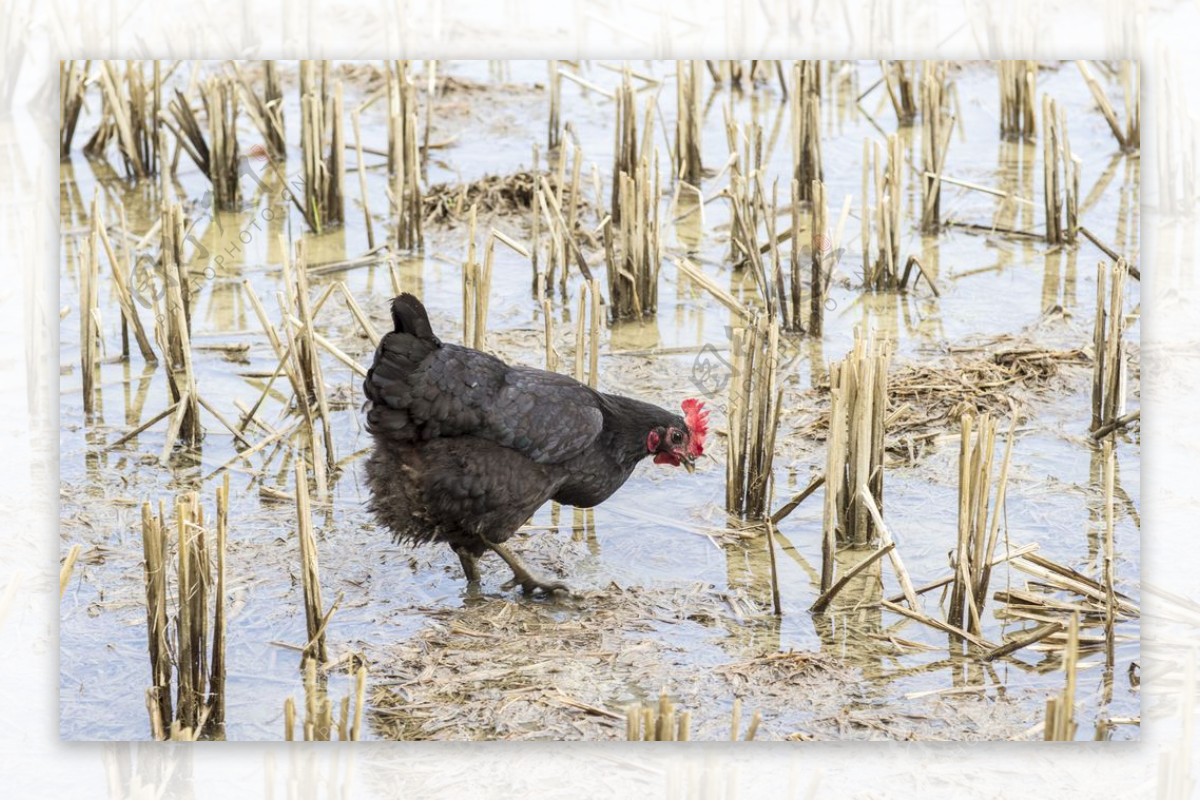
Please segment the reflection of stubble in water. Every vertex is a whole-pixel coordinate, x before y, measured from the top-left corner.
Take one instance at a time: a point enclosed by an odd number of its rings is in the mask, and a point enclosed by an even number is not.
[[[882,632],[882,609],[877,603],[882,597],[882,560],[878,559],[858,575],[853,576],[834,598],[824,613],[813,616],[814,625],[822,643],[822,653],[861,664],[866,674],[871,675],[873,668],[881,667],[880,636]],[[874,548],[842,548],[835,552],[835,575],[842,576],[874,552]]]

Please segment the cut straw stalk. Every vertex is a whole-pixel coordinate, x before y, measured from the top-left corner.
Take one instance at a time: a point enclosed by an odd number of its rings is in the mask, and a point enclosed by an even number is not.
[[[557,264],[561,262],[564,277],[567,269],[567,253],[573,254],[576,265],[584,279],[590,281],[593,276],[584,256],[563,214],[561,201],[557,197],[557,192],[552,189],[546,175],[540,175],[539,202],[550,228],[552,236],[551,263],[548,268],[545,286],[547,290],[552,285]],[[606,257],[612,264],[611,218],[607,218],[601,227],[605,230]],[[566,294],[566,278],[561,276],[559,282],[561,293]],[[532,258],[531,253],[527,257]]]
[[[825,480],[825,475],[820,475],[812,480],[806,488],[797,494],[774,514],[772,515],[771,520],[772,524],[777,525],[806,499],[824,484]]]
[[[86,92],[86,81],[91,64],[89,60],[83,62],[68,60],[59,62],[60,112],[60,160],[68,158]]]
[[[940,292],[931,275],[927,272],[918,258],[914,255],[910,255],[907,259],[903,273],[900,278],[899,283],[899,288],[903,291],[907,289],[910,277],[912,277],[914,290],[916,286],[918,277],[923,277],[936,298],[940,296]],[[917,272],[913,273],[914,266]]]
[[[575,241],[575,235],[578,225],[579,204],[582,162],[582,152],[576,144],[573,148],[574,156],[569,198],[570,202],[567,212],[566,224],[562,231],[563,237],[571,241],[574,249],[578,251],[578,245]],[[561,294],[565,296],[567,291],[567,280],[570,272],[565,265],[560,274],[559,284]],[[560,174],[560,183],[558,187],[557,208],[561,211],[564,202],[562,177]],[[581,269],[581,273],[587,272]]]
[[[1058,695],[1047,699],[1044,733],[1044,739],[1048,741],[1069,741],[1074,739],[1076,728],[1074,717],[1074,702],[1079,646],[1079,619],[1077,613],[1073,613],[1069,621],[1066,646],[1063,653],[1063,667],[1066,678],[1064,690]]]
[[[146,90],[142,62],[127,62],[123,82],[113,61],[100,61],[98,71],[104,104],[104,118],[114,126],[126,173],[129,177],[142,178],[155,174],[158,161],[160,85],[158,62],[153,62],[154,76],[149,96]],[[101,154],[109,136],[98,132],[88,144],[88,151]],[[102,122],[100,131],[105,131],[106,124]]]
[[[779,323],[758,313],[748,325],[733,328],[731,348],[733,357],[732,378],[728,383],[729,453],[727,460],[726,511],[751,520],[762,520],[765,516],[768,503],[776,434],[781,407],[778,372]]]
[[[148,691],[148,698],[153,702],[150,710],[152,726],[157,738],[161,739],[163,728],[173,720],[170,688],[171,680],[171,659],[168,643],[166,547],[167,543],[161,503],[159,514],[156,518],[149,501],[142,505],[142,523],[149,660],[151,669],[151,686]]]
[[[463,339],[465,345],[480,350],[486,350],[487,317],[490,300],[490,291],[496,242],[502,243],[524,258],[530,258],[530,251],[522,244],[494,228],[490,229],[484,248],[484,258],[482,264],[477,261],[475,239],[476,217],[476,207],[472,205],[469,217],[467,257],[463,267],[463,318],[464,322]]]
[[[772,240],[777,249],[778,238],[771,236],[768,230],[768,244],[760,246],[759,239],[760,222],[767,214],[757,170],[752,168],[748,178],[738,166],[743,160],[752,162],[754,145],[761,131],[756,124],[751,123],[749,135],[744,137],[741,128],[727,118],[727,134],[730,144],[730,183],[724,194],[730,201],[731,222],[730,243],[730,259],[739,269],[749,266],[756,281],[756,285],[773,315],[776,296],[768,282],[762,256],[772,251]],[[738,142],[746,139],[747,153],[739,154],[736,149]]]
[[[599,351],[601,332],[601,299],[598,279],[590,279],[588,283],[590,303],[589,351],[588,370],[588,386],[594,389],[598,387],[599,377]]]
[[[209,592],[212,585],[212,564],[204,518],[197,493],[192,492],[176,498],[174,527],[177,538],[177,584],[174,661],[168,644],[167,585],[167,557],[168,527],[162,502],[156,517],[149,502],[143,504],[142,519],[148,642],[152,683],[146,694],[152,730],[156,738],[188,739],[218,735],[224,721],[225,652],[225,553],[227,545],[228,478],[218,490],[216,512],[216,543],[217,577],[210,625]],[[171,703],[172,660],[177,667],[174,715]]]
[[[676,61],[677,114],[674,157],[672,161],[673,172],[676,177],[697,187],[702,179],[701,144],[702,113],[700,106],[700,87],[702,76],[698,61]]]
[[[60,599],[64,595],[72,574],[82,546],[78,544],[74,544],[69,550],[60,569]]]
[[[79,314],[80,320],[81,372],[84,413],[89,415],[93,412],[96,393],[94,387],[99,358],[100,328],[99,324],[98,285],[99,281],[98,270],[97,235],[94,231],[85,240],[78,252],[80,287],[80,299]]]
[[[1126,152],[1135,152],[1140,149],[1140,96],[1141,62],[1133,60],[1121,60],[1119,68],[1119,76],[1122,88],[1126,112],[1126,122],[1124,138]]]
[[[418,108],[415,83],[410,74],[408,61],[387,62],[385,69],[388,104],[388,166],[391,183],[389,190],[393,218],[396,222],[393,240],[399,250],[420,250],[423,246],[423,204],[420,183],[421,174],[420,145],[417,132]],[[429,128],[427,115],[426,136]]]
[[[1037,550],[1039,546],[1031,544],[1013,549],[1000,556],[996,557],[989,563],[989,567],[1011,561]],[[919,587],[915,588],[915,592],[920,595],[952,584],[957,577],[957,572],[952,574],[943,576]],[[903,593],[891,596],[888,600],[896,604],[905,599]]]
[[[638,153],[636,94],[633,89],[630,75],[626,70],[615,94],[615,135],[614,158],[612,174],[613,180],[610,213],[614,223],[620,223],[623,210],[622,203],[622,189],[618,178],[623,173],[629,175],[633,173],[639,162]],[[647,114],[647,125],[652,124],[653,117]],[[648,136],[645,141],[651,141]]]
[[[546,297],[546,277],[539,267],[539,256],[541,245],[541,227],[543,215],[549,214],[541,194],[541,182],[540,157],[538,145],[535,143],[532,148],[532,162],[531,173],[533,177],[535,196],[530,204],[531,256],[532,282],[535,298],[541,299]]]
[[[887,411],[887,373],[891,355],[891,345],[874,337],[865,337],[857,331],[854,348],[845,360],[830,365],[831,406],[830,429],[830,446],[827,452],[825,529],[831,544],[867,547],[875,538],[874,524],[858,493],[860,487],[867,487],[877,507],[883,508],[883,460],[884,422]]]
[[[1036,627],[1015,637],[1001,645],[989,651],[982,656],[983,661],[990,662],[1042,641],[1048,637],[1064,630],[1066,625],[1059,621],[1054,621]]]
[[[166,336],[169,342],[163,352],[177,352],[181,357],[181,361],[168,365],[168,384],[174,386],[174,399],[179,405],[180,420],[178,434],[188,444],[194,447],[198,444],[203,434],[199,412],[199,394],[196,387],[189,330],[181,292],[178,285],[168,282],[167,293],[167,316],[170,326]],[[165,447],[171,447],[174,436],[168,437]]]
[[[1103,585],[1105,589],[1105,642],[1106,666],[1110,671],[1113,667],[1115,658],[1115,627],[1117,612],[1117,603],[1115,587],[1115,539],[1114,510],[1115,456],[1111,440],[1105,440],[1102,451],[1103,469],[1104,513],[1105,533],[1103,563]]]
[[[1081,225],[1077,231],[1086,238],[1106,255],[1110,259],[1115,262],[1124,259],[1130,277],[1140,281],[1141,277],[1139,269],[1129,262],[1128,258],[1122,256],[1101,240],[1092,232],[1086,227]]]
[[[813,180],[811,190],[812,210],[812,224],[810,234],[811,264],[810,293],[810,313],[808,329],[813,336],[820,336],[823,329],[823,316],[829,280],[825,274],[824,261],[833,251],[826,233],[827,227],[827,204],[824,184],[819,180]],[[793,275],[793,293],[797,291]],[[798,246],[794,240],[793,251]],[[798,304],[794,304],[794,308],[798,308]]]
[[[287,342],[283,341],[275,327],[270,321],[263,306],[248,279],[243,281],[242,286],[279,361],[276,371],[282,370],[288,378],[296,405],[300,412],[303,425],[310,431],[312,427],[312,416],[308,392],[297,370],[295,353],[296,349],[291,336]],[[269,390],[269,386],[264,391],[258,402],[252,408],[252,412],[257,410]]]
[[[1092,74],[1086,62],[1078,59],[1075,63],[1095,101],[1111,130],[1121,150],[1125,152],[1137,151],[1137,144],[1129,142],[1127,138],[1127,133],[1136,130],[1136,115],[1130,114],[1130,125],[1129,129],[1123,129],[1103,88]]]
[[[199,396],[196,390],[189,330],[190,320],[190,292],[183,253],[184,224],[182,211],[178,203],[164,206],[161,222],[161,255],[165,293],[161,301],[154,295],[156,319],[154,334],[167,366],[166,375],[170,397],[177,410],[169,426],[161,462],[166,463],[177,437],[181,437],[187,445],[195,446],[203,435],[199,414]]]
[[[616,156],[614,162],[613,197],[610,215],[615,231],[606,230],[606,251],[610,318],[614,320],[636,318],[653,313],[657,308],[658,277],[662,261],[661,226],[659,210],[661,193],[657,149],[652,160],[649,155],[649,143],[653,134],[653,103],[647,103],[640,146],[637,139],[635,95],[627,73],[618,94]],[[567,237],[574,245],[572,232],[567,230]]]
[[[874,522],[880,540],[884,546],[895,545],[894,540],[883,520],[882,515],[874,499],[866,486],[860,486],[857,494]],[[893,547],[886,552],[890,560],[902,589],[903,594],[910,608],[917,608],[917,597],[909,575],[897,550]]]
[[[991,501],[991,476],[995,446],[995,424],[987,414],[979,418],[977,432],[973,439],[973,418],[966,414],[961,421],[958,510],[958,538],[955,553],[955,578],[952,587],[947,618],[950,623],[978,635],[982,633],[981,618],[986,600],[991,569],[998,540],[1000,522],[1003,518],[1008,474],[1015,435],[1016,418],[1010,423],[1005,452],[996,485],[994,505]]]
[[[554,239],[555,253],[555,261],[560,268],[557,273],[560,288],[565,292],[566,279],[569,269],[569,260],[567,256],[568,242],[573,241],[575,231],[567,226],[566,217],[563,213],[563,194],[570,151],[561,146],[557,152],[555,179],[555,189],[551,191],[547,188],[547,197],[551,207],[556,210],[555,221],[558,225]],[[551,286],[553,282],[553,276],[551,276]]]
[[[801,223],[800,183],[794,178],[790,181],[791,221],[790,237],[792,241],[789,256],[791,303],[790,323],[792,331],[803,332],[802,313],[802,291],[803,277],[802,251],[799,245],[799,234]],[[776,247],[783,237],[777,237],[773,241]]]
[[[1090,434],[1091,438],[1098,441],[1140,419],[1141,410],[1138,409],[1104,424]]]
[[[345,219],[343,190],[345,177],[342,86],[340,81],[334,83],[334,93],[329,95],[328,61],[302,60],[300,64],[300,97],[302,170],[304,190],[304,201],[301,211],[310,230],[320,234],[327,226],[340,225]]]
[[[548,83],[549,109],[547,147],[548,152],[553,151],[561,146],[562,140],[561,109],[561,78],[558,60],[548,60]]]
[[[1043,180],[1046,238],[1049,244],[1066,244],[1075,242],[1078,229],[1078,207],[1080,159],[1073,154],[1070,147],[1065,111],[1048,95],[1043,95],[1042,103],[1043,151]]]
[[[799,214],[795,206],[798,202],[793,181],[792,229],[777,235],[775,221],[778,215],[777,186],[772,186],[770,205],[766,202],[761,181],[761,128],[755,123],[749,124],[747,135],[727,115],[727,135],[731,150],[729,166],[730,185],[722,194],[730,200],[732,218],[730,240],[731,257],[737,269],[749,268],[769,318],[778,318],[782,327],[790,332],[804,329],[801,314],[801,269],[807,266],[808,250],[801,254],[795,233],[799,228]],[[788,298],[789,283],[785,279],[779,244],[791,238],[793,242],[790,264],[791,274],[790,288],[792,297]],[[821,274],[821,259],[828,253],[828,244],[822,236],[814,237],[818,273]],[[739,163],[755,164],[744,178]],[[760,244],[759,231],[765,223],[766,241]],[[738,143],[743,141],[746,147],[745,153],[739,155],[736,150]]]
[[[775,527],[772,519],[768,518],[765,520],[766,538],[766,544],[770,569],[770,579],[772,595],[773,609],[776,617],[781,617],[783,613],[775,548]]]
[[[327,498],[326,472],[327,460],[321,458],[320,443],[316,436],[315,422],[321,415],[321,409],[318,405],[314,416],[312,398],[308,395],[301,406],[303,423],[301,430],[303,442],[311,456],[318,501],[323,503]],[[306,351],[302,349],[302,342],[296,335],[295,329],[290,325],[284,326],[289,352],[293,354],[294,368],[298,374],[304,374],[304,365],[307,360],[302,358]],[[315,340],[309,339],[307,352],[315,359]],[[323,431],[329,431],[328,427],[323,425]],[[320,386],[323,392],[323,382]]]
[[[362,717],[365,704],[365,696],[367,669],[365,665],[361,665],[355,672],[355,699],[353,719],[350,730],[350,740],[358,742],[361,738]]]
[[[829,589],[822,592],[810,607],[810,611],[816,614],[822,613],[842,589],[854,578],[884,556],[889,554],[896,547],[893,541],[877,549],[841,576]]]
[[[1107,602],[1109,591],[1104,584],[1043,557],[1030,553],[1011,560],[1013,567],[1036,577],[1046,583],[1084,596],[1103,608]],[[1113,591],[1114,601],[1117,612],[1122,615],[1137,616],[1140,612],[1139,607],[1131,600],[1121,593]]]
[[[228,533],[229,474],[225,472],[222,485],[217,489],[216,497],[217,571],[215,589],[213,632],[210,668],[208,706],[212,710],[208,723],[213,726],[223,726],[225,719],[226,634],[225,606],[226,557]]]
[[[196,493],[188,493],[176,500],[176,530],[178,546],[177,580],[179,593],[178,614],[176,622],[176,640],[178,644],[178,681],[176,711],[178,724],[191,729],[196,729],[206,697],[204,684],[207,678],[205,668],[207,661],[207,597],[210,579],[210,562],[208,557],[203,519]]]
[[[295,493],[297,516],[297,532],[300,548],[303,594],[308,640],[303,651],[305,658],[325,662],[327,658],[319,570],[319,562],[315,537],[313,533],[307,471],[303,459],[297,458],[295,466]]]
[[[917,69],[911,62],[907,67],[904,61],[885,62],[881,61],[880,65],[888,95],[897,117],[898,124],[902,126],[911,125],[917,115],[918,94],[914,86]]]
[[[303,683],[305,695],[305,713],[302,725],[302,738],[306,741],[330,741],[337,733],[337,739],[343,741],[358,741],[361,736],[362,715],[365,703],[366,667],[361,665],[354,673],[353,717],[350,713],[352,702],[350,695],[343,698],[339,706],[339,717],[334,721],[333,706],[327,694],[327,677],[322,674],[315,659],[306,658],[302,668]],[[296,707],[294,699],[290,697],[284,701],[284,736],[286,741],[293,741],[295,737]]]
[[[190,324],[191,283],[186,268],[188,261],[184,252],[184,243],[188,236],[186,232],[188,225],[181,204],[177,202],[163,205],[157,225],[157,229],[160,245],[160,253],[159,257],[163,271],[162,279],[168,286],[173,282],[178,289],[186,320]],[[158,295],[152,295],[160,318],[168,315],[157,308]],[[182,360],[182,354],[173,352],[171,357],[177,363]]]
[[[326,337],[314,331],[308,332],[301,320],[290,314],[285,318],[288,323],[295,327],[300,334],[310,338],[313,344],[318,345],[332,355],[340,362],[348,367],[360,377],[366,377],[369,370],[347,354]]]
[[[922,124],[922,150],[925,173],[922,181],[924,194],[921,223],[922,230],[927,233],[934,233],[940,228],[940,175],[943,169],[954,121],[946,109],[946,66],[944,62],[926,61],[923,67],[924,72],[921,89],[923,99]]]
[[[347,307],[361,327],[371,344],[372,348],[377,348],[382,337],[364,312],[345,283],[339,281],[338,286],[345,299]]]
[[[476,241],[477,211],[476,205],[472,204],[468,215],[467,254],[463,269],[463,345],[483,350],[486,332],[479,329],[486,324],[486,308],[490,294],[490,264],[481,265],[476,258],[477,246]]]
[[[994,650],[997,646],[975,635],[960,628],[931,617],[917,610],[894,603],[888,600],[880,600],[880,605],[884,608],[895,613],[922,623],[936,629],[960,638],[986,651]]]
[[[134,337],[144,361],[150,364],[157,364],[157,357],[141,322],[131,290],[130,275],[132,271],[131,250],[126,239],[123,243],[125,259],[118,258],[99,213],[98,199],[93,199],[92,216],[93,228],[104,248],[112,272],[114,289],[122,315],[123,332],[133,329]],[[129,354],[127,337],[123,337],[123,356],[127,358]],[[123,231],[124,229],[124,206],[118,206]]]
[[[542,308],[544,328],[545,369],[552,372],[557,371],[559,362],[559,357],[554,342],[553,310],[551,301],[547,298],[542,301]]]
[[[678,710],[664,690],[661,694],[657,704],[645,706],[636,703],[626,708],[626,740],[631,741],[689,741],[691,737],[691,713],[687,710]]]
[[[679,710],[666,692],[662,691],[657,705],[632,704],[625,709],[625,739],[629,741],[652,742],[683,742],[691,740],[691,711]],[[734,697],[730,725],[730,740],[737,741],[742,727],[742,699]],[[754,740],[762,720],[761,712],[755,711],[746,730],[744,740]],[[608,714],[603,710],[595,710],[594,706],[588,709]]]
[[[185,94],[176,88],[174,97],[167,106],[172,119],[166,120],[166,127],[177,137],[179,148],[186,152],[200,170],[209,179],[212,189],[214,206],[221,210],[234,210],[238,207],[240,158],[237,138],[238,90],[232,78],[225,76],[212,76],[200,85],[201,99],[207,124],[207,131],[202,125]]]
[[[1035,60],[1009,60],[998,62],[1000,94],[1000,134],[1003,139],[1032,139],[1036,134],[1036,85],[1039,63]]]
[[[579,381],[587,383],[591,388],[597,388],[599,379],[599,350],[601,331],[601,309],[599,283],[597,279],[592,279],[581,285],[577,309],[575,337],[574,377]]]
[[[301,239],[296,245],[295,265],[285,256],[283,263],[283,290],[277,293],[281,314],[285,322],[285,332],[293,358],[293,370],[302,385],[310,413],[306,418],[310,448],[316,457],[317,451],[314,423],[317,418],[321,423],[324,460],[316,459],[314,465],[319,501],[325,501],[326,470],[334,470],[336,459],[326,386],[317,346],[321,345],[354,368],[357,364],[315,331],[314,320],[315,312],[310,297],[307,268],[306,243]],[[314,308],[319,308],[335,288],[329,285]],[[317,414],[315,419],[310,415],[314,403]]]
[[[357,159],[360,196],[363,208],[364,221],[369,249],[375,249],[375,243],[372,215],[370,211],[366,180],[366,172],[361,139],[360,111],[356,110],[352,114],[352,125],[355,137],[355,146]]]
[[[209,127],[209,177],[213,187],[214,201],[219,209],[233,209],[237,207],[239,195],[239,155],[237,135],[238,93],[231,80],[214,78],[205,85],[204,97]]]
[[[266,145],[268,157],[273,160],[278,161],[286,159],[286,146],[283,110],[283,97],[275,61],[267,60],[262,62],[263,68],[263,95],[259,97],[237,61],[230,62],[241,89],[243,107],[262,136]],[[359,165],[363,164],[360,153]]]
[[[679,272],[706,290],[719,302],[735,314],[742,320],[748,322],[752,320],[752,312],[737,300],[714,280],[710,278],[695,264],[685,257],[676,257],[674,262]]]
[[[801,201],[811,200],[811,190],[814,180],[823,180],[823,170],[820,137],[820,61],[796,61],[793,67],[793,83],[791,95],[792,179],[798,183]]]
[[[606,231],[605,247],[609,288],[609,313],[612,320],[641,317],[657,309],[657,283],[661,262],[661,253],[659,207],[661,195],[657,151],[650,157],[650,143],[653,137],[654,103],[646,103],[641,142],[638,138],[636,94],[632,86],[631,75],[626,71],[616,95],[616,120],[612,196],[610,214],[612,225]],[[573,235],[566,237],[574,245]]]
[[[864,162],[862,216],[865,221],[862,236],[864,288],[877,290],[895,289],[898,284],[900,263],[901,205],[901,155],[899,138],[891,133],[887,139],[886,152],[878,142],[864,141]],[[875,205],[870,205],[869,187],[873,182]],[[875,251],[871,256],[872,227],[874,231]]]
[[[587,302],[586,291],[581,288],[577,305],[575,339],[574,378],[582,383],[585,379],[585,355],[586,351],[585,324],[587,313],[589,307]]]
[[[1125,414],[1124,406],[1126,390],[1124,333],[1127,326],[1124,310],[1125,285],[1128,269],[1124,260],[1118,259],[1115,264],[1100,262],[1097,267],[1097,293],[1093,335],[1093,352],[1092,416],[1090,429],[1096,438],[1113,433],[1122,426],[1121,420],[1128,418],[1125,424],[1135,419]]]

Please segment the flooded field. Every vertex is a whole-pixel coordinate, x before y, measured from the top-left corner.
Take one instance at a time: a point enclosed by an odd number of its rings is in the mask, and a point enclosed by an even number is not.
[[[694,475],[645,462],[615,496],[591,511],[546,504],[511,542],[530,562],[570,583],[573,597],[528,597],[503,587],[505,565],[488,555],[480,588],[470,589],[450,548],[395,545],[367,511],[362,377],[332,351],[369,366],[375,348],[345,298],[352,296],[377,332],[388,331],[394,284],[421,297],[442,340],[461,343],[468,232],[464,187],[497,176],[478,216],[478,245],[492,228],[529,248],[534,215],[518,174],[572,175],[547,148],[548,64],[543,62],[412,62],[419,109],[421,184],[427,207],[421,251],[393,247],[384,73],[378,63],[331,63],[327,80],[342,82],[346,120],[345,224],[313,234],[286,191],[303,196],[299,67],[279,61],[287,157],[267,157],[261,132],[245,112],[235,120],[240,151],[251,154],[235,211],[217,211],[209,179],[183,151],[174,176],[127,178],[114,138],[102,159],[81,151],[103,119],[100,90],[89,89],[72,150],[61,166],[61,550],[82,546],[61,600],[61,736],[72,741],[150,738],[142,509],[194,489],[208,511],[226,474],[230,482],[226,568],[226,739],[282,739],[286,698],[304,699],[299,653],[308,642],[294,483],[299,438],[277,435],[300,419],[250,295],[281,332],[284,260],[303,239],[315,330],[332,348],[319,349],[335,468],[311,507],[327,625],[328,693],[335,706],[355,689],[351,666],[368,667],[363,739],[624,739],[627,707],[668,697],[691,716],[691,739],[729,739],[736,698],[742,737],[757,712],[755,739],[1042,739],[1048,698],[1064,693],[1063,631],[988,662],[961,638],[878,603],[905,595],[887,558],[856,575],[823,614],[809,612],[821,589],[823,489],[777,521],[770,550],[765,527],[726,514],[727,376],[738,315],[675,265],[684,257],[747,309],[764,305],[754,274],[731,259],[730,124],[761,127],[761,187],[778,198],[780,233],[791,225],[792,109],[774,69],[734,86],[699,68],[700,197],[671,176],[678,99],[675,62],[630,63],[643,154],[658,154],[662,255],[654,314],[600,326],[598,388],[676,409],[685,398],[705,398],[716,434]],[[950,575],[959,535],[959,415],[989,412],[997,417],[996,474],[1010,422],[1016,422],[998,553],[1036,545],[1038,555],[1102,585],[1106,550],[1104,456],[1091,428],[1097,263],[1109,259],[1086,238],[1056,246],[1044,241],[1042,95],[1062,108],[1078,170],[1078,224],[1133,265],[1139,265],[1139,156],[1122,152],[1076,64],[1042,63],[1036,76],[1039,135],[1025,142],[1001,139],[997,65],[948,64],[948,134],[937,233],[921,233],[923,160],[920,122],[899,126],[878,62],[821,64],[820,147],[834,261],[821,334],[781,333],[780,410],[768,510],[776,511],[826,471],[830,366],[852,350],[856,328],[892,342],[882,517],[917,588]],[[92,412],[85,412],[81,312],[88,287],[80,263],[97,208],[116,252],[134,266],[136,309],[154,340],[154,297],[162,290],[160,215],[166,202],[183,204],[192,368],[205,434],[196,447],[166,441],[167,419],[112,445],[172,406],[166,367],[144,361],[132,340],[123,360],[120,297],[103,258],[93,319],[101,333]],[[622,64],[559,62],[562,136],[581,173],[576,209],[581,255],[598,278],[606,274],[602,227],[611,210],[616,92]],[[487,314],[487,349],[509,363],[546,366],[546,307],[561,373],[573,372],[584,279],[572,261],[564,292],[552,281],[547,308],[535,295],[530,259],[496,246]],[[1110,662],[1094,614],[1082,628],[1073,700],[1076,739],[1138,739],[1139,625],[1135,611],[1116,617]],[[901,260],[916,256],[926,277],[900,290],[863,290],[863,143],[897,133]],[[1134,611],[1139,600],[1140,436],[1137,422],[1113,434],[1113,586]],[[1040,579],[1003,560],[994,566],[977,636],[993,646],[1062,616],[1012,616],[993,593],[1023,593]],[[1125,282],[1125,378],[1121,414],[1139,408],[1139,281]],[[196,85],[229,65],[184,62],[169,70],[163,94],[181,90],[205,122]],[[944,621],[950,599],[942,587],[919,594],[920,615]],[[1123,114],[1117,68],[1092,64],[1091,72]],[[876,548],[839,550],[834,575],[842,576]],[[1045,584],[1061,603],[1095,611],[1096,597],[1075,595]],[[264,396],[240,443],[211,410],[236,424]],[[251,86],[263,82],[262,62],[240,64]],[[797,244],[808,245],[812,221],[807,203]],[[546,269],[548,221],[540,219],[540,263]],[[362,164],[349,117],[360,109]],[[176,157],[176,137],[167,130],[163,164]],[[276,441],[239,460],[238,452],[274,435]]]

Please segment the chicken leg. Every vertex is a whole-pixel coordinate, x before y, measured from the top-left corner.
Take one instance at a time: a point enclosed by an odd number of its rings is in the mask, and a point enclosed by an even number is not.
[[[539,590],[548,595],[558,592],[570,593],[569,587],[561,581],[543,578],[532,572],[522,559],[506,546],[502,544],[490,542],[484,539],[488,547],[497,553],[509,566],[513,572],[513,579],[505,584],[503,588],[507,589],[520,584],[525,592],[530,594]]]
[[[459,558],[466,578],[469,584],[478,584],[480,580],[480,575],[477,562],[478,557],[465,548],[454,548],[455,552]]]

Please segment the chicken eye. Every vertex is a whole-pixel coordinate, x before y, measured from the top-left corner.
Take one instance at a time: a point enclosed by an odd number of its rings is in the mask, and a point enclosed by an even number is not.
[[[682,440],[681,432],[677,429],[671,429],[669,437],[671,444],[676,445],[681,444]]]

